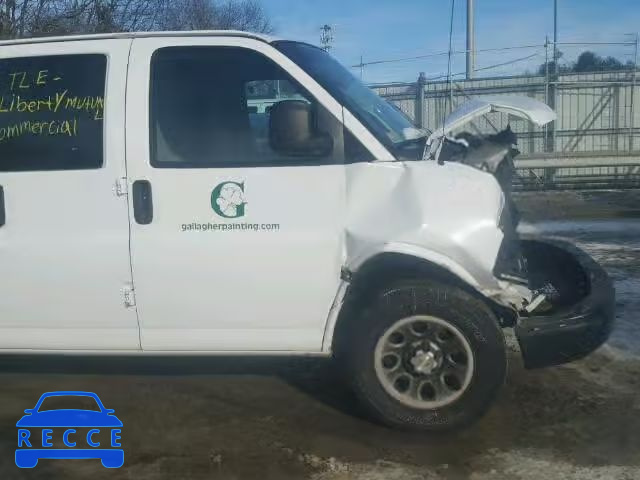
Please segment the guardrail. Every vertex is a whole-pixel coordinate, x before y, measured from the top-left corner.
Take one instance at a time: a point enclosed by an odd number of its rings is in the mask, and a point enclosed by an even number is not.
[[[619,189],[640,188],[640,163],[615,164],[605,164],[559,167],[560,166],[528,167],[516,167],[516,175],[513,182],[513,191],[552,190],[583,189]]]

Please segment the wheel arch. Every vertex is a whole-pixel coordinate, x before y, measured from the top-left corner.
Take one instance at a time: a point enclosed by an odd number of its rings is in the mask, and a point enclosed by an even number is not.
[[[367,299],[387,283],[402,279],[429,279],[456,286],[480,299],[501,319],[505,316],[504,308],[481,293],[478,284],[468,271],[443,255],[432,253],[419,255],[412,252],[384,251],[371,256],[363,261],[359,262],[354,270],[348,268],[344,270],[343,285],[339,292],[335,304],[339,307],[333,309],[326,326],[323,344],[323,350],[327,352],[338,352],[342,346],[341,341],[348,337],[347,332],[350,320],[366,303]]]

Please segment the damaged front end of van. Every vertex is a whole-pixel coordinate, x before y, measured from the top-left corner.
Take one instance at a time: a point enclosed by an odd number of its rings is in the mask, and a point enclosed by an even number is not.
[[[564,363],[586,356],[609,338],[614,319],[615,294],[612,281],[602,267],[587,254],[568,242],[559,239],[524,236],[518,232],[519,215],[511,194],[511,184],[515,172],[513,158],[517,154],[515,134],[508,128],[493,135],[472,134],[461,130],[472,119],[491,112],[501,112],[520,117],[542,126],[555,119],[555,113],[546,105],[530,98],[512,97],[497,97],[470,101],[451,114],[440,128],[427,139],[421,160],[373,164],[347,173],[348,216],[346,238],[349,274],[356,276],[377,255],[390,252],[421,258],[449,272],[489,300],[503,327],[514,327],[526,368],[536,368]],[[377,201],[372,204],[365,190],[375,189]]]
[[[505,199],[498,223],[503,236],[492,272],[505,292],[490,292],[492,299],[510,310],[513,316],[507,321],[513,325],[523,355],[525,366],[532,368],[564,363],[583,357],[601,345],[610,335],[614,318],[615,293],[612,282],[603,268],[587,254],[570,243],[562,240],[521,236],[518,232],[519,215],[511,194],[512,179],[515,174],[513,159],[517,155],[516,136],[509,127],[493,135],[482,136],[463,132],[454,137],[448,136],[452,131],[459,130],[472,119],[490,112],[501,112],[524,118],[541,127],[557,117],[547,105],[529,98],[513,97],[489,97],[468,102],[449,116],[441,129],[429,137],[426,158],[437,163],[457,162],[492,174],[499,183]],[[515,289],[523,294],[514,302],[511,295]]]

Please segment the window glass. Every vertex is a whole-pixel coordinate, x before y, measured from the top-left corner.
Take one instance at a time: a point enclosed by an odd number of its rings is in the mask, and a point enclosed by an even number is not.
[[[324,50],[317,47],[302,43],[289,41],[276,41],[273,45],[297,64],[310,75],[354,115],[385,145],[389,147],[397,146],[409,141],[413,142],[417,138],[423,138],[427,137],[427,131],[416,129],[408,117],[392,104],[381,98],[370,89],[364,85],[348,70]]]
[[[349,159],[349,163],[370,162],[375,160],[374,156],[369,151],[354,135],[345,128],[344,131],[344,142],[345,158]]]
[[[248,49],[232,47],[170,47],[157,50],[152,58],[150,123],[151,127],[151,164],[156,167],[173,168],[194,168],[260,166],[314,165],[343,163],[344,159],[343,137],[341,124],[315,101],[310,95],[276,64],[261,54]]]
[[[83,54],[16,58],[0,60],[0,171],[66,170],[99,168],[103,161],[103,129],[106,59],[105,55]]]
[[[279,156],[271,147],[269,141],[269,122],[271,109],[276,103],[287,100],[296,100],[308,104],[310,108],[315,108],[311,101],[307,100],[289,80],[260,80],[245,83],[245,87],[251,132],[255,143],[255,155],[266,163],[277,164],[281,160],[287,163],[285,158],[279,160]]]

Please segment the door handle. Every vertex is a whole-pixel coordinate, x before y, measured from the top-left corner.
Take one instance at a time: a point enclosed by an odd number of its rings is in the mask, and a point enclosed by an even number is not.
[[[139,224],[145,225],[151,223],[153,219],[153,210],[152,191],[150,182],[147,180],[138,180],[133,183],[133,190],[132,188],[134,215],[135,221]]]
[[[4,190],[2,185],[0,185],[0,227],[2,227],[6,222],[5,204],[4,197]]]

